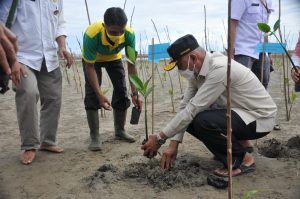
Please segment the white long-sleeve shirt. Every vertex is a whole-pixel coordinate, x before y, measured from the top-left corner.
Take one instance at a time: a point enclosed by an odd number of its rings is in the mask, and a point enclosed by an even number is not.
[[[227,69],[227,57],[217,52],[212,54],[207,52],[201,69],[198,78],[190,81],[184,95],[184,98],[180,106],[181,109],[163,130],[163,131],[167,137],[173,137],[172,140],[182,141],[183,134],[189,125],[198,113],[210,109],[212,105],[218,108],[226,109],[227,100],[226,99]],[[252,71],[237,62],[232,60],[231,65],[231,104],[232,110],[236,112],[242,119],[246,125],[256,120],[256,132],[269,132],[274,128],[277,109],[276,104]]]
[[[52,71],[59,66],[57,51],[56,38],[63,35],[66,35],[65,28],[65,22],[63,14],[63,0],[19,0],[11,30],[17,35],[18,50],[17,55],[18,61],[35,70],[40,71],[43,59],[45,59],[48,72]],[[0,0],[0,21],[5,23],[13,0]]]

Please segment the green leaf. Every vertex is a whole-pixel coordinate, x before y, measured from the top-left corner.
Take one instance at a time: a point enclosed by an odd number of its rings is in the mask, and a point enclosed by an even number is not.
[[[144,94],[143,89],[144,91],[143,87],[143,83],[137,75],[129,75],[129,78],[130,80],[134,85],[138,91],[142,94]]]
[[[173,94],[173,90],[171,89],[170,90],[169,88],[168,93],[171,97]]]
[[[146,90],[144,97],[147,98],[150,93],[152,92],[154,87],[151,86],[150,88]]]
[[[126,56],[131,63],[134,64],[136,60],[137,56],[137,52],[135,51],[136,50],[131,47],[132,46],[127,46],[126,49]]]
[[[257,25],[259,29],[260,30],[265,33],[269,33],[271,30],[270,26],[268,24],[264,23],[258,23]]]
[[[280,20],[278,19],[275,23],[273,27],[273,32],[275,32],[280,26]]]
[[[260,191],[258,190],[251,190],[253,191],[249,191],[245,193],[244,194],[242,198],[243,199],[248,199],[253,196]]]
[[[151,78],[152,78],[152,76],[145,82],[144,87],[143,85],[145,92],[147,90],[148,86],[149,83]]]
[[[294,91],[292,91],[291,96],[291,102],[293,103],[297,100],[297,96],[298,97],[296,92]]]

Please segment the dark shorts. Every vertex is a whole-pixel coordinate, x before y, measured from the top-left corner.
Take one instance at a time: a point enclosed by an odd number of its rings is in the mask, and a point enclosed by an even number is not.
[[[102,83],[102,68],[105,68],[111,81],[113,85],[113,91],[111,104],[113,108],[113,109],[120,110],[126,110],[130,105],[130,101],[128,97],[125,76],[125,71],[121,60],[115,60],[117,61],[105,62],[96,62],[94,66],[98,79],[100,87]],[[85,78],[85,97],[84,102],[86,111],[87,110],[96,110],[101,108],[99,104],[98,99],[95,93],[88,80],[86,73],[85,67],[85,63],[86,62],[82,61],[83,65],[83,69]]]

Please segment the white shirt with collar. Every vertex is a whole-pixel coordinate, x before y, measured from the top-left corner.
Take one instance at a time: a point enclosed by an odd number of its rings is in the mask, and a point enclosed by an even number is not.
[[[16,10],[15,16],[12,27],[12,31],[17,35],[18,48],[17,57],[18,61],[35,70],[40,71],[43,59],[45,59],[48,72],[51,72],[59,66],[58,59],[56,42],[56,38],[63,35],[66,35],[65,26],[65,22],[63,14],[63,0],[19,0],[18,6]],[[11,6],[12,0],[0,0],[0,21],[5,23]]]
[[[198,113],[212,108],[212,104],[216,107],[226,109],[227,99],[226,101],[227,67],[227,57],[220,53],[212,53],[207,52],[201,69],[198,78],[190,81],[184,95],[184,98],[180,106],[180,111],[175,116],[167,125],[163,130],[163,131],[167,137],[173,137],[172,140],[182,141],[183,135],[189,125]],[[271,97],[254,73],[250,70],[237,62],[232,60],[231,67],[231,102],[232,110],[238,114],[246,124],[256,121],[256,128],[257,132],[270,132],[273,128],[275,124],[275,119],[277,111],[276,105]]]
[[[267,10],[266,7],[268,8],[270,12],[274,12],[272,5],[272,0],[232,0],[231,7],[231,18],[239,21],[236,31],[235,36],[235,41],[234,45],[235,49],[235,55],[246,55],[258,59],[260,54],[255,52],[255,49],[258,43],[264,41],[263,33],[257,28],[257,23],[268,23],[268,19],[270,14]],[[264,2],[264,5],[261,3]]]

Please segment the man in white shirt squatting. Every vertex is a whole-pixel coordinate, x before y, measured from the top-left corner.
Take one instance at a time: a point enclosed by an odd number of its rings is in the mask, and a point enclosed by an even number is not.
[[[165,169],[169,169],[176,158],[178,150],[178,146],[182,141],[185,130],[204,143],[207,148],[224,164],[223,168],[219,168],[214,171],[217,175],[224,176],[228,176],[227,165],[227,147],[226,140],[227,126],[226,111],[227,57],[220,53],[209,53],[199,46],[195,38],[191,35],[186,35],[175,41],[167,50],[172,60],[164,69],[168,71],[177,66],[181,75],[188,79],[188,86],[184,94],[184,98],[180,106],[180,110],[161,132],[150,136],[148,141],[142,147],[145,156],[152,159],[156,154],[161,145],[165,143],[166,139],[171,138],[169,146],[163,153],[160,164],[161,168]],[[267,135],[273,128],[277,111],[277,107],[271,97],[255,75],[250,69],[245,67],[237,62],[232,60],[231,67],[231,80],[232,126],[232,148],[233,176],[255,171],[255,165],[253,156],[245,151],[245,149],[239,142],[239,140],[249,140],[258,139]]]

